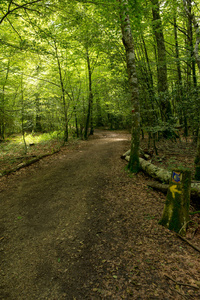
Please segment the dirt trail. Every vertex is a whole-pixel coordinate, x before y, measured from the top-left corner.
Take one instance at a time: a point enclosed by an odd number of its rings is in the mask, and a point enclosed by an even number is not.
[[[184,299],[187,292],[191,299],[199,299],[198,283],[200,279],[200,256],[180,241],[170,232],[157,224],[163,208],[164,196],[147,189],[145,175],[131,176],[124,171],[125,162],[120,159],[120,155],[127,150],[129,135],[124,133],[97,132],[94,139],[82,143],[70,151],[66,148],[51,158],[47,158],[9,177],[6,182],[6,187],[1,191],[0,198],[0,277],[0,299],[27,300],[47,299],[51,300],[56,299],[78,300],[89,299]],[[165,277],[165,273],[175,278],[197,287],[175,288],[174,282]]]
[[[98,239],[97,234],[102,228],[102,222],[106,216],[102,206],[102,199],[105,185],[111,176],[110,162],[116,155],[119,159],[120,151],[123,143],[111,132],[102,138],[87,142],[81,148],[69,153],[64,152],[55,156],[55,160],[45,160],[38,164],[37,172],[32,173],[28,170],[20,176],[16,176],[16,182],[12,183],[1,194],[1,226],[0,237],[4,237],[2,241],[1,256],[3,260],[1,273],[3,284],[0,291],[1,299],[59,299],[63,298],[70,299],[77,297],[83,300],[87,293],[83,286],[89,277],[96,277],[90,261],[91,247]]]

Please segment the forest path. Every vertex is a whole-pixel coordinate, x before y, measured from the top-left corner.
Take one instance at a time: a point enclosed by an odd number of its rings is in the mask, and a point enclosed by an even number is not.
[[[123,170],[126,164],[119,156],[128,148],[130,135],[122,132],[97,131],[94,138],[82,143],[70,150],[66,147],[59,153],[45,159],[7,178],[6,186],[0,194],[0,256],[1,260],[0,299],[18,299],[22,300],[55,299],[79,300],[92,299],[182,299],[177,292],[169,288],[169,280],[164,276],[164,272],[172,273],[169,265],[171,262],[175,274],[182,276],[188,268],[188,263],[194,260],[193,251],[185,247],[179,247],[183,244],[171,233],[157,224],[163,208],[164,196],[146,188],[146,179],[144,175],[131,176]],[[177,266],[177,257],[181,264],[181,272]],[[198,277],[195,270],[193,277]]]

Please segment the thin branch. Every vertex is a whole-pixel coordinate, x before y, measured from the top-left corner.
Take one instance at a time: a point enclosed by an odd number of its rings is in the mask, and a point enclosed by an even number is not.
[[[189,36],[185,30],[185,29],[176,24],[175,27],[187,37],[189,38]],[[170,21],[168,22],[172,25],[174,25],[174,23]]]
[[[12,4],[13,0],[10,0],[10,2],[8,6],[8,11],[10,11],[10,8]]]
[[[19,37],[21,41],[23,40],[19,33],[18,32],[14,27],[8,17],[7,19],[8,21],[13,30],[16,32]]]
[[[187,243],[194,249],[199,252],[200,252],[200,248],[198,248],[198,247],[194,245],[186,239],[180,235],[178,233],[177,235],[178,237]]]
[[[179,282],[178,282],[168,275],[166,274],[164,274],[165,276],[166,277],[178,285],[186,286],[191,287],[196,289],[200,289],[199,288],[198,286],[190,285],[192,284],[187,284]]]
[[[103,2],[97,1],[98,2],[94,1],[91,1],[87,0],[89,1],[84,1],[83,4],[91,4],[98,5],[109,6],[118,7],[117,4],[116,2],[116,4],[112,3],[108,3],[107,1]],[[80,0],[76,0],[74,1],[80,2]]]
[[[14,47],[13,48],[21,50],[21,48],[19,46],[15,45],[3,40],[0,38],[0,42],[1,44],[6,45],[10,47]]]
[[[189,297],[180,292],[176,289],[174,289],[170,288],[170,290],[177,293],[182,297],[185,299],[189,299],[187,298]]]
[[[12,2],[12,0],[11,0],[8,6],[8,9],[4,16],[0,19],[0,25],[8,15],[13,13],[15,11],[19,9],[23,9],[27,8],[27,6],[35,4],[40,2],[43,0],[37,0],[33,1],[20,5],[16,3]],[[11,6],[13,3],[16,7],[12,9],[11,10]]]

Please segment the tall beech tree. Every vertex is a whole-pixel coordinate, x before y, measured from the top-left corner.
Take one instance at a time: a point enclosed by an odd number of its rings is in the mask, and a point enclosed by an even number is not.
[[[156,41],[157,55],[157,84],[160,101],[160,108],[161,116],[163,121],[168,121],[171,116],[171,107],[168,95],[168,85],[167,72],[166,53],[164,37],[162,25],[162,21],[160,15],[159,1],[157,0],[151,0],[152,5],[153,25],[153,30],[155,37]]]
[[[88,68],[88,88],[89,92],[88,101],[88,109],[86,119],[85,128],[84,137],[86,140],[88,136],[88,132],[89,124],[91,125],[90,132],[91,135],[93,135],[94,128],[93,127],[93,99],[92,82],[92,72],[90,58],[89,52],[87,47],[86,49],[87,66]]]
[[[193,11],[192,10],[192,4],[191,0],[186,0],[188,1],[183,1],[185,11],[187,16],[188,16],[189,24],[194,27],[196,35],[196,41],[194,51],[192,46],[193,53],[198,67],[199,74],[200,72],[200,59],[199,50],[200,36],[199,25],[197,21]],[[199,128],[200,124],[200,120],[198,118],[198,128],[197,133],[198,131],[197,147],[195,161],[195,178],[196,180],[200,180],[200,132]],[[193,75],[194,85],[198,84],[197,83],[196,80],[195,71],[193,71]],[[199,106],[199,104],[197,108],[198,114],[200,113]],[[191,33],[192,32],[192,28],[190,28]],[[193,69],[194,67],[194,61],[193,63]],[[194,78],[195,76],[195,80]]]
[[[138,81],[136,72],[136,68],[135,51],[134,46],[131,26],[129,16],[129,7],[128,0],[119,0],[120,18],[121,22],[122,40],[125,48],[126,54],[126,59],[128,75],[130,89],[132,106],[132,124],[131,145],[130,160],[128,166],[129,170],[136,173],[140,170],[139,161],[139,156],[140,134],[140,109],[139,96]]]

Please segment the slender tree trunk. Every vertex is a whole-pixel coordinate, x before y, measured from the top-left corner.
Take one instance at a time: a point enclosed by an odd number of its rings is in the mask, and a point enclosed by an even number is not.
[[[10,62],[8,59],[8,63],[6,73],[5,80],[3,84],[2,91],[2,96],[1,98],[2,100],[0,104],[0,135],[1,139],[5,140],[5,90],[9,74],[10,68]]]
[[[23,75],[22,73],[21,80],[21,99],[22,113],[21,120],[22,134],[24,145],[24,153],[27,154],[27,146],[25,137],[24,122],[24,95],[23,80]]]
[[[36,113],[35,120],[35,131],[38,132],[42,132],[41,118],[40,111],[40,102],[39,93],[36,93],[35,96],[36,97],[35,100]]]
[[[97,98],[96,101],[97,115],[97,125],[98,127],[103,126],[102,114],[101,110],[100,99]]]
[[[175,44],[176,60],[177,71],[178,77],[178,85],[181,89],[182,85],[182,80],[181,69],[179,55],[179,51],[178,38],[177,29],[176,14],[174,17],[174,30]],[[182,90],[182,88],[180,91],[181,94]]]
[[[76,106],[74,106],[74,113],[75,119],[76,133],[77,138],[79,138],[79,133],[78,122],[77,115]]]
[[[192,12],[192,5],[191,0],[187,0],[187,8],[189,13],[187,14],[188,18],[188,43],[190,51],[190,56],[191,64],[190,69],[191,67],[193,81],[194,87],[197,87],[197,80],[196,76],[195,61],[194,54],[193,37],[193,30],[192,21],[193,17]]]
[[[68,130],[68,116],[66,102],[65,96],[64,81],[63,79],[61,66],[59,58],[57,46],[55,41],[54,43],[55,47],[55,51],[57,62],[59,74],[60,80],[60,85],[62,94],[61,99],[63,104],[64,114],[65,125],[64,126],[64,141],[67,142],[68,140],[69,135]]]
[[[90,133],[90,135],[92,135],[94,130],[93,127],[93,100],[92,83],[92,71],[90,61],[89,52],[88,54],[88,49],[86,49],[87,63],[88,70],[89,90],[88,106],[88,110],[87,115],[85,127],[84,138],[87,139],[88,135],[89,124],[91,124]]]
[[[152,110],[152,114],[148,115],[149,126],[152,127],[156,126],[158,117],[157,112],[155,107],[155,103],[156,99],[154,88],[153,77],[152,70],[151,70],[149,58],[145,42],[144,38],[142,35],[142,40],[143,50],[144,52],[147,65],[147,69],[146,67],[144,71],[145,73],[144,75],[145,81],[146,86],[147,84],[150,101],[149,105],[151,106],[148,108]],[[145,75],[146,74],[146,77]]]
[[[184,135],[187,136],[189,136],[188,135],[187,116],[185,107],[184,106],[182,102],[183,100],[183,87],[182,78],[180,61],[179,54],[178,36],[177,31],[176,13],[175,12],[174,19],[174,31],[175,43],[176,61],[178,79],[177,81],[178,91],[177,104],[179,111],[179,120],[180,124],[184,123]],[[180,107],[182,108],[179,108]]]
[[[140,133],[140,107],[139,98],[138,81],[136,73],[135,53],[132,33],[130,21],[128,11],[129,13],[128,4],[128,0],[118,0],[120,7],[120,16],[121,22],[122,40],[125,48],[126,54],[126,59],[127,67],[129,82],[131,96],[132,108],[132,126],[131,145],[131,149],[130,158],[128,166],[129,170],[136,173],[138,172],[140,167],[139,164],[139,155]]]
[[[157,49],[157,64],[158,62],[157,71],[157,80],[158,92],[160,96],[161,117],[164,122],[168,121],[171,115],[171,107],[170,102],[167,98],[168,88],[167,71],[166,58],[166,54],[164,38],[161,19],[160,14],[159,1],[157,0],[151,0],[152,4],[153,25],[153,29],[156,41]]]
[[[196,180],[200,180],[200,131],[199,129],[198,134],[197,147],[195,161],[195,178]]]
[[[194,55],[198,68],[199,74],[200,72],[200,57],[198,51],[199,50],[200,36],[199,25],[194,15],[193,13],[192,15],[192,7],[191,0],[188,0],[188,2],[183,1],[184,6],[186,13],[193,24],[196,34],[196,40],[194,50]],[[200,136],[199,123],[199,119],[198,121],[198,129],[197,127],[198,136],[197,147],[195,161],[195,178],[196,180],[200,180]],[[198,104],[197,108],[198,116],[199,114],[199,106]],[[189,5],[187,5],[188,3],[189,1]]]

